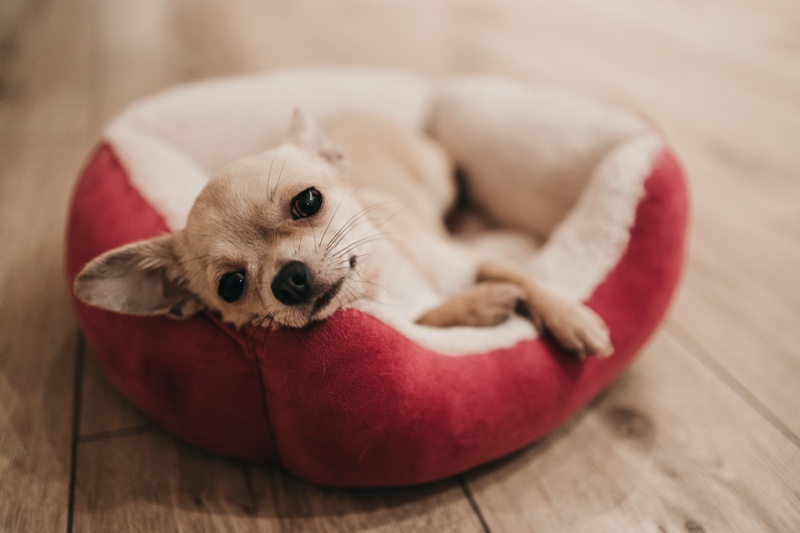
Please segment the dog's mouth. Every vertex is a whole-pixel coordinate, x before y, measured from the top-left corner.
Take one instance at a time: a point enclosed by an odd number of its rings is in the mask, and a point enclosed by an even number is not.
[[[311,316],[314,317],[326,308],[334,300],[341,290],[347,278],[347,274],[346,274],[333,284],[322,294],[317,298],[312,307],[311,312]],[[351,256],[348,261],[350,270],[354,269],[357,263],[357,256]]]
[[[267,328],[274,328],[280,326],[284,326],[292,328],[301,328],[316,320],[323,320],[337,310],[331,305],[337,298],[341,306],[347,305],[347,301],[342,301],[341,296],[349,277],[359,263],[359,256],[353,255],[344,261],[348,266],[346,273],[333,283],[327,286],[321,294],[315,295],[312,299],[301,304],[291,305],[267,316],[254,315],[251,324]],[[324,288],[321,284],[317,286],[317,291]]]
[[[346,275],[332,285],[330,288],[317,298],[312,307],[311,314],[315,316],[329,305],[337,295],[341,289],[345,281]]]

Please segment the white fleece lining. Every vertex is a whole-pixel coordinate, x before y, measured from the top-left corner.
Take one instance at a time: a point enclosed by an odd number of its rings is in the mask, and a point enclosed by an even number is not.
[[[644,194],[644,181],[650,174],[654,160],[663,148],[663,140],[657,134],[645,134],[624,141],[605,156],[593,173],[577,203],[550,235],[548,240],[539,252],[529,263],[529,273],[552,290],[565,297],[580,301],[586,300],[612,270],[627,246],[630,236],[630,229],[634,224],[637,206]]]
[[[635,115],[555,89],[527,86],[491,77],[454,78],[437,84],[402,72],[352,68],[307,68],[181,86],[134,104],[121,113],[109,126],[104,135],[127,171],[132,184],[165,219],[172,231],[183,227],[195,197],[215,171],[228,162],[275,146],[285,129],[295,105],[320,120],[350,109],[380,114],[433,133],[468,173],[468,189],[496,221],[548,239],[539,252],[520,246],[510,252],[526,270],[556,292],[579,301],[587,298],[615,266],[626,249],[630,230],[654,159],[663,147],[663,140]],[[508,347],[537,335],[530,322],[517,317],[493,328],[432,328],[415,325],[410,317],[442,297],[420,289],[404,310],[374,302],[362,308],[425,348],[448,355],[461,355]],[[412,287],[419,276],[409,265],[399,265],[391,272]],[[475,247],[516,241],[512,239],[476,239]]]
[[[351,110],[377,113],[413,127],[421,128],[428,114],[430,91],[428,82],[401,72],[370,69],[305,68],[268,74],[202,82],[179,86],[133,104],[122,112],[106,129],[105,136],[128,171],[132,183],[165,219],[172,230],[184,227],[190,207],[202,187],[218,169],[237,159],[258,153],[276,145],[284,134],[294,108],[300,106],[305,112],[321,121],[340,112]]]

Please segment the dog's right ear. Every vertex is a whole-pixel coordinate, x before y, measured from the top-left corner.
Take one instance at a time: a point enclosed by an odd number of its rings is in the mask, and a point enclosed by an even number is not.
[[[140,315],[157,315],[164,314],[177,318],[187,318],[204,307],[200,300],[185,288],[179,260],[174,248],[175,234],[170,234],[148,240],[130,244],[110,251],[96,258],[86,265],[76,278],[73,289],[78,299],[90,305],[125,314]]]
[[[289,127],[285,136],[285,140],[321,157],[330,163],[336,165],[344,164],[345,156],[341,148],[328,138],[316,121],[307,115],[299,108],[299,107],[295,107]]]

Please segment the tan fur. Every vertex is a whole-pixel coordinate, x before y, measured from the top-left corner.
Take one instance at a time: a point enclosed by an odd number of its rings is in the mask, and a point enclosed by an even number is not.
[[[583,354],[611,354],[608,332],[601,319],[585,306],[558,298],[513,268],[492,258],[475,257],[449,236],[443,220],[456,198],[453,163],[441,147],[427,136],[384,120],[366,116],[341,116],[323,125],[326,133],[301,113],[296,113],[283,144],[264,153],[232,163],[215,175],[195,201],[183,231],[110,251],[88,264],[76,280],[75,292],[82,301],[116,311],[135,314],[166,314],[182,318],[206,307],[238,326],[250,323],[266,326],[300,327],[333,314],[337,310],[374,297],[382,278],[382,251],[388,246],[426,275],[428,283],[446,293],[447,272],[432,257],[472,262],[476,284],[422,314],[417,323],[434,327],[495,325],[507,319],[522,303],[535,324],[550,331],[564,348]],[[309,300],[287,306],[271,286],[280,271],[293,260],[302,262],[308,273]],[[311,187],[323,197],[318,213],[298,219],[292,215],[293,200]],[[232,304],[223,300],[217,290],[222,276],[239,271],[244,277],[244,293]],[[382,239],[383,234],[402,233],[402,239]]]

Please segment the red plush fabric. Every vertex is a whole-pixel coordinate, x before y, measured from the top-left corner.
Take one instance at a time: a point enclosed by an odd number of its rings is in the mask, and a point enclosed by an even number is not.
[[[409,485],[443,478],[514,451],[547,433],[591,399],[628,365],[663,318],[682,269],[687,218],[687,194],[681,168],[667,151],[659,157],[646,184],[646,194],[638,209],[630,243],[620,262],[587,302],[609,323],[616,352],[612,358],[579,363],[564,355],[547,340],[524,341],[509,349],[458,357],[438,355],[418,346],[369,315],[354,311],[340,312],[329,320],[300,331],[287,329],[234,331],[207,315],[183,323],[163,318],[135,318],[93,309],[76,302],[76,311],[89,343],[111,380],[139,407],[168,430],[206,449],[250,460],[278,463],[301,477],[324,485],[355,487]],[[164,222],[132,186],[110,147],[100,146],[80,179],[74,196],[67,235],[67,272],[71,281],[86,262],[107,249],[166,231]]]
[[[646,196],[639,208],[629,247],[617,267],[587,302],[609,324],[616,353],[610,358],[577,362],[546,340],[525,341],[510,349],[461,357],[438,356],[414,344],[367,315],[347,311],[303,334],[284,329],[275,335],[279,348],[260,355],[272,426],[282,464],[301,477],[334,486],[385,486],[417,483],[445,477],[514,451],[547,433],[590,400],[630,363],[660,322],[671,299],[682,268],[688,200],[681,171],[670,153],[663,153],[646,183]]]
[[[111,381],[136,405],[165,428],[186,440],[213,451],[254,461],[273,461],[275,456],[267,421],[258,361],[250,352],[241,349],[239,336],[202,315],[190,321],[124,316],[84,305],[75,299],[75,309],[88,343]],[[125,172],[109,145],[101,145],[90,159],[74,192],[67,230],[67,272],[70,283],[87,262],[101,253],[123,244],[155,236],[168,230],[164,221],[130,184]]]

